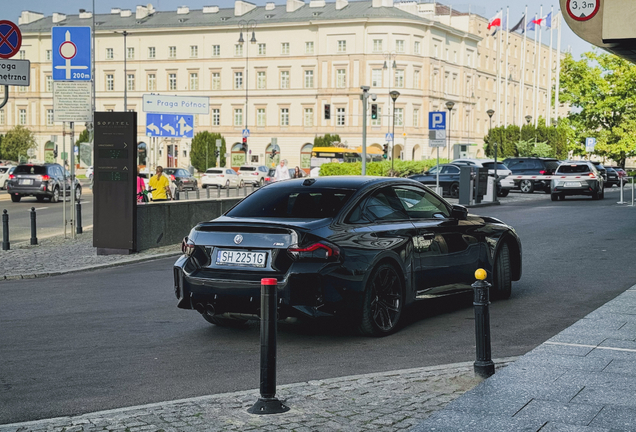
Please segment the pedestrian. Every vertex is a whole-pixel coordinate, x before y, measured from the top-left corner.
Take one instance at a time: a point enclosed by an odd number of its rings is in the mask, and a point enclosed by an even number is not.
[[[170,188],[170,181],[167,177],[163,175],[163,170],[162,166],[157,166],[156,171],[156,175],[151,177],[149,181],[149,185],[152,191],[153,197],[153,202],[160,201],[165,201],[172,198]]]
[[[290,175],[289,170],[286,166],[285,164],[285,160],[281,160],[279,165],[276,169],[275,176],[274,174],[274,179],[275,181],[279,181],[283,180],[290,179]]]
[[[293,178],[300,178],[302,177],[302,173],[299,167],[297,166],[296,165],[294,172]]]
[[[138,173],[137,180],[137,202],[139,203],[148,202],[148,194],[147,194],[144,180]]]

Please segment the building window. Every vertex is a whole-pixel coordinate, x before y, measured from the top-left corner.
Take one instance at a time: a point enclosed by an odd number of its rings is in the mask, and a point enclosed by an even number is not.
[[[336,83],[336,87],[339,88],[345,88],[346,86],[346,70],[344,69],[338,69],[336,72],[336,79],[337,77]]]
[[[0,110],[0,125],[4,125],[5,123],[5,112],[4,110]]]
[[[420,89],[421,84],[420,79],[420,72],[419,70],[415,70],[414,73],[414,81],[413,85],[415,89]]]
[[[215,126],[220,126],[220,109],[212,109],[212,125]]]
[[[345,108],[337,108],[337,126],[345,126]]]
[[[439,46],[438,44],[434,44],[434,50],[433,48],[434,56],[435,58],[439,58]]]
[[[308,54],[314,54],[314,43],[313,41],[311,42],[306,42],[305,45],[305,53]]]
[[[395,117],[395,126],[403,126],[404,124],[403,112],[403,108],[395,108],[394,119]]]
[[[110,59],[109,60],[114,58],[114,53],[113,48],[106,48],[106,59]]]
[[[156,91],[156,75],[154,74],[148,74],[147,79],[147,90],[150,91]]]
[[[258,44],[258,55],[266,55],[266,44],[262,43]]]
[[[53,90],[53,82],[52,77],[47,75],[45,78],[46,91],[48,92],[52,92]]]
[[[339,40],[338,43],[338,48],[337,52],[340,53],[346,53],[346,41],[344,40]]]
[[[404,53],[404,46],[405,48],[404,40],[396,40],[396,44],[395,45],[397,54],[398,53]]]
[[[260,72],[257,72],[257,89],[266,89],[266,72],[262,71],[258,71]]]
[[[374,39],[373,42],[373,52],[377,52],[376,53],[384,51],[383,50],[383,41],[380,39]]]
[[[27,118],[26,109],[19,109],[19,124],[22,125],[26,125],[27,121]]]
[[[54,113],[53,109],[47,109],[46,112],[46,122],[47,126],[52,126],[54,123]]]
[[[305,73],[305,77],[304,84],[305,88],[313,88],[314,86],[314,71],[312,70],[306,70]]]
[[[215,57],[219,57],[220,55],[220,45],[213,45],[212,48],[212,56]]]
[[[381,87],[382,85],[382,69],[373,69],[372,72],[372,87]]]
[[[454,51],[453,55],[454,59],[454,63],[456,63],[457,65],[458,61],[458,52],[456,51]]]
[[[46,50],[46,59],[47,61],[51,61],[52,59],[52,50]]]
[[[289,126],[289,109],[287,108],[281,108],[280,115],[280,126]]]
[[[130,91],[134,91],[135,89],[135,75],[133,74],[127,74],[127,90]]]
[[[280,78],[280,88],[283,89],[289,89],[290,80],[289,79],[289,71],[281,71]]]
[[[243,76],[242,72],[235,72],[234,75],[235,80],[234,83],[234,88],[237,89],[242,89],[243,83]]]
[[[190,73],[190,90],[199,90],[199,84],[198,73]]]
[[[190,58],[198,58],[198,47],[197,45],[194,45],[190,46]]]
[[[421,51],[420,45],[421,45],[419,41],[415,41],[414,44],[414,52],[415,54],[419,54],[421,53],[420,49]]]
[[[257,111],[257,126],[263,127],[266,126],[266,112],[265,108],[258,108]]]
[[[377,110],[377,118],[371,120],[371,125],[374,126],[381,126],[382,124],[382,110],[381,106],[378,105]]]
[[[420,111],[419,109],[414,109],[413,112],[413,127],[419,127]]]
[[[149,59],[153,59],[156,58],[156,48],[154,47],[148,47],[148,57]]]
[[[135,57],[135,51],[134,47],[128,47],[127,50],[127,59],[134,59]]]
[[[212,75],[212,90],[220,90],[221,86],[220,79],[220,73],[218,72],[213,72]]]
[[[314,115],[313,108],[305,108],[304,111],[304,125],[307,127],[313,127],[314,125]]]
[[[169,90],[177,90],[177,78],[176,73],[170,73],[169,76]]]
[[[235,44],[235,56],[242,56],[243,54],[243,44]]]
[[[285,42],[281,43],[281,54],[285,55],[289,55],[290,53],[290,46],[289,42]]]
[[[19,53],[19,59],[22,60],[26,59],[26,54],[25,50],[20,50]]]
[[[176,46],[169,46],[169,58],[172,59],[176,59],[177,55],[177,51]]]
[[[107,74],[106,77],[106,91],[114,91],[114,75],[112,74]]]
[[[241,107],[236,109],[234,109],[234,126],[243,126],[243,115]]]
[[[395,80],[394,87],[397,88],[403,88],[404,86],[404,70],[395,70]]]

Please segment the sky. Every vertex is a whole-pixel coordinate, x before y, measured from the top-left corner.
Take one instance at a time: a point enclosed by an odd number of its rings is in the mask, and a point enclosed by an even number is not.
[[[17,23],[18,18],[23,10],[43,13],[49,17],[54,11],[66,14],[77,14],[80,9],[92,10],[92,0],[26,0],[18,1],[2,0],[3,5],[0,11],[0,20],[8,20]],[[97,13],[109,13],[112,8],[116,7],[134,10],[138,4],[152,3],[156,10],[165,11],[175,11],[178,6],[185,5],[193,9],[200,9],[204,6],[211,5],[217,5],[222,8],[233,7],[234,0],[95,0]],[[511,26],[517,23],[521,18],[525,9],[525,2],[509,0],[459,0],[459,2],[444,1],[440,3],[450,4],[459,11],[471,11],[487,18],[494,16],[499,9],[510,8],[510,18]],[[570,48],[575,58],[579,58],[582,53],[591,50],[592,46],[578,37],[564,24],[562,34],[562,50],[564,51]],[[529,5],[528,16],[539,15],[539,5],[535,4]],[[265,5],[266,0],[249,0],[259,6]],[[551,5],[546,2],[544,6],[544,16],[550,11]],[[549,42],[549,32],[545,32],[543,40]],[[554,0],[555,14],[560,2]],[[285,4],[285,0],[273,0],[277,4]],[[534,35],[530,31],[528,35]],[[309,0],[304,0],[307,4]],[[336,0],[326,0],[331,2]]]

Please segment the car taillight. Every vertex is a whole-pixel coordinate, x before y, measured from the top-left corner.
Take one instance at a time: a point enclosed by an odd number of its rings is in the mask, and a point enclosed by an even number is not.
[[[218,177],[225,177],[223,176],[225,175],[222,174],[218,175]]]
[[[170,175],[171,180],[174,181],[175,180],[175,176],[174,175]]]
[[[14,179],[15,177],[15,175],[11,174],[9,175],[9,179]]]
[[[593,179],[596,179],[596,177],[594,173],[589,173],[588,176],[589,177]]]
[[[547,173],[545,170],[541,170],[540,169],[539,174],[544,175]]]
[[[269,181],[272,179],[269,177],[265,177],[264,179],[265,181]]]
[[[298,260],[303,259],[337,260],[340,255],[340,250],[335,246],[322,241],[302,248],[295,246],[289,246],[288,251],[293,258]]]
[[[258,176],[258,172],[253,172],[250,174]]]
[[[182,252],[187,256],[191,256],[194,251],[195,245],[186,235],[182,241],[181,248]]]
[[[50,180],[50,176],[48,175],[42,175],[41,178],[42,181],[46,181]]]

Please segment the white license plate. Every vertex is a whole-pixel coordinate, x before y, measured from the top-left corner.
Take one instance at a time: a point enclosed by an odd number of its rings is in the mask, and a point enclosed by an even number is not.
[[[264,252],[250,252],[244,251],[218,250],[216,258],[216,265],[230,265],[254,267],[265,267],[267,254]]]
[[[33,180],[31,179],[20,179],[19,182],[19,184],[24,185],[31,185],[33,184]]]
[[[581,186],[580,182],[565,182],[564,185],[566,187],[579,187]]]

